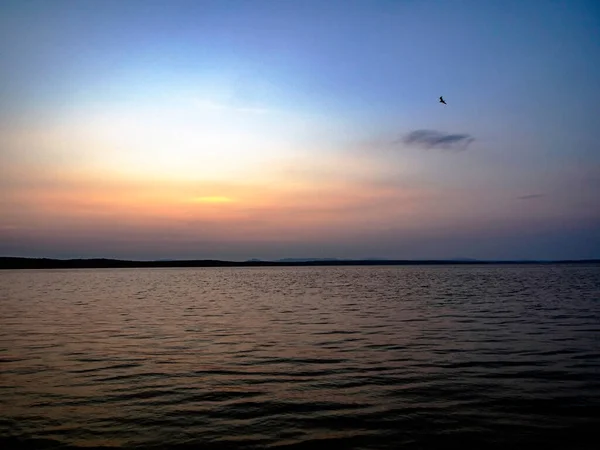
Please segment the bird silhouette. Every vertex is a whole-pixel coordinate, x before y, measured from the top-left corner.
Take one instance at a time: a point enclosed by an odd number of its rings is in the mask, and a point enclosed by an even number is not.
[[[445,104],[446,104],[446,103],[441,95],[439,98],[439,102]]]

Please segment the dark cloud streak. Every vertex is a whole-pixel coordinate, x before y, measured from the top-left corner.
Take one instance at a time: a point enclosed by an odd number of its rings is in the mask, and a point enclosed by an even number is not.
[[[434,130],[414,130],[395,143],[401,142],[408,145],[421,147],[427,149],[439,149],[457,151],[466,150],[471,143],[475,140],[470,134],[452,134]]]
[[[517,199],[522,200],[529,200],[536,199],[540,198],[545,197],[545,194],[537,193],[539,194],[532,194],[524,195],[517,197]]]

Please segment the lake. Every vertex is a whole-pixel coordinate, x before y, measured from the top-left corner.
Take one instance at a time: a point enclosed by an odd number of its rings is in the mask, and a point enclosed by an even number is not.
[[[600,420],[600,265],[573,265],[445,266],[138,269],[0,271],[0,448],[80,448],[85,447],[210,449],[265,448],[308,449],[323,444],[337,449],[506,448],[596,448]]]

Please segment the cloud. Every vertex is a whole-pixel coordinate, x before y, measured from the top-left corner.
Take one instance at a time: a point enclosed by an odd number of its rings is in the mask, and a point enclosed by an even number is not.
[[[212,203],[216,204],[223,203],[230,203],[234,201],[233,199],[228,197],[222,196],[209,196],[207,197],[196,197],[191,199],[190,201],[194,203]]]
[[[540,198],[545,197],[545,194],[539,193],[537,194],[530,194],[524,195],[517,197],[517,199],[522,200],[529,200],[536,199]]]
[[[470,134],[453,134],[432,130],[414,130],[400,140],[396,141],[397,144],[400,141],[406,144],[420,147],[428,149],[439,149],[459,151],[464,150],[475,140]]]
[[[267,114],[272,112],[272,110],[266,108],[251,106],[244,106],[236,105],[224,102],[215,102],[210,100],[196,99],[192,99],[191,101],[193,105],[197,108],[205,110],[225,111],[229,111],[241,113],[256,114]]]

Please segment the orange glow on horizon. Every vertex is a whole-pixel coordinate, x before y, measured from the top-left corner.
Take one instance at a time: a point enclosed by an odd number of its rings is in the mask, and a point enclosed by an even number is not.
[[[215,239],[291,239],[334,236],[344,229],[378,229],[401,220],[405,225],[415,224],[416,216],[412,213],[423,193],[417,190],[400,190],[366,182],[350,183],[344,179],[327,179],[318,184],[299,175],[279,179],[274,175],[260,180],[211,181],[200,179],[196,181],[148,178],[131,178],[95,170],[63,172],[60,176],[29,167],[38,179],[36,183],[19,185],[19,180],[14,180],[14,186],[9,195],[0,200],[12,213],[1,225],[10,225],[16,229],[35,229],[45,233],[64,233],[68,230],[102,234],[111,230],[135,230],[140,236],[167,231],[179,239],[197,235],[211,236]]]
[[[222,196],[208,196],[206,197],[198,197],[191,199],[192,202],[197,203],[209,203],[213,204],[226,203],[230,203],[236,201],[233,199],[228,197]]]

